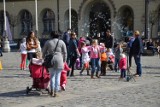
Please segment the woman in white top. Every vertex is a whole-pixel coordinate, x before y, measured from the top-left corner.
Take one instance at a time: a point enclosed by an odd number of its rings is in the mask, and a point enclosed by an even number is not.
[[[22,43],[20,45],[21,58],[21,62],[20,66],[21,70],[25,70],[26,66],[26,60],[27,56],[26,43],[26,38],[23,38]]]

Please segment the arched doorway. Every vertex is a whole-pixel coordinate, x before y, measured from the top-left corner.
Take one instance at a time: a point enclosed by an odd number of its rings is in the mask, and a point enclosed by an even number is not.
[[[22,10],[20,14],[21,28],[21,33],[19,34],[24,35],[28,35],[30,31],[32,31],[33,24],[32,20],[32,16],[30,12],[27,10]]]
[[[95,36],[99,33],[101,33],[101,35],[105,35],[104,34],[107,29],[111,29],[111,15],[109,7],[103,2],[96,2],[92,4],[89,15],[90,30],[90,34],[93,36]]]
[[[118,13],[118,18],[119,16],[118,20],[119,26],[120,24],[120,29],[118,29],[122,36],[126,37],[127,36],[132,36],[133,34],[134,22],[133,24],[134,20],[134,14],[132,8],[128,6],[124,6],[122,7],[121,7]]]
[[[78,33],[78,15],[76,11],[72,9],[71,12],[71,29],[75,32],[76,32],[77,35]],[[65,29],[66,31],[69,27],[69,11],[68,9],[65,13]]]

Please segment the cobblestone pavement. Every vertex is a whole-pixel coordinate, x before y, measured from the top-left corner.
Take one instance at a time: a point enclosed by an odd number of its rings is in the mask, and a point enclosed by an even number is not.
[[[79,72],[77,69],[75,72],[75,77],[69,77],[67,87],[65,92],[61,92],[57,98],[53,98],[46,94],[40,95],[40,93],[35,91],[26,96],[26,87],[32,85],[32,78],[29,77],[29,71],[27,70],[23,71],[19,70],[20,58],[20,54],[16,52],[12,52],[10,53],[4,53],[3,59],[1,58],[3,65],[3,69],[0,73],[0,107],[118,107],[160,107],[160,59],[156,56],[142,57],[143,76],[141,78],[137,77],[135,78],[136,82],[135,83],[133,79],[127,83],[125,80],[119,81],[118,80],[120,73],[116,73],[112,71],[107,70],[107,76],[105,76],[100,79],[91,80],[90,77],[86,76],[86,71],[83,76],[79,76]],[[133,66],[131,70],[132,73],[135,73],[135,65],[133,61]],[[43,91],[46,93],[48,92]]]

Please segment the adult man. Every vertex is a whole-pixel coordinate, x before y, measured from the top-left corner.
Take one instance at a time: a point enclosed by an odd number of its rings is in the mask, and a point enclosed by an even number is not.
[[[137,68],[136,67],[136,72],[135,76],[139,76],[139,78],[142,74],[141,60],[141,54],[143,51],[142,38],[141,40],[139,31],[135,31],[134,35],[135,37],[135,39],[132,45],[133,51],[132,50],[133,54]]]
[[[66,47],[68,47],[70,39],[70,36],[71,30],[69,29],[64,33],[63,38],[64,43],[65,41]]]
[[[64,34],[63,36],[63,40],[66,45],[67,51],[67,55],[70,55],[68,54],[69,52],[69,43],[71,36],[70,38],[71,30],[72,29],[68,29]],[[67,62],[69,65],[69,56],[67,56]]]
[[[113,48],[113,38],[111,34],[110,30],[108,30],[106,31],[105,44],[106,48]]]

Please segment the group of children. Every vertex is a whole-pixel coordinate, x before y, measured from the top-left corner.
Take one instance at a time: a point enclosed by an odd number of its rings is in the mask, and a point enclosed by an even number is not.
[[[117,45],[113,51],[115,52],[112,52],[112,49],[108,49],[106,48],[104,43],[100,43],[100,45],[98,45],[98,41],[97,40],[93,40],[91,46],[86,46],[86,43],[84,42],[81,43],[81,47],[82,61],[82,68],[80,72],[80,76],[86,68],[87,72],[87,75],[89,75],[89,62],[91,66],[91,78],[94,79],[94,74],[96,71],[96,77],[99,78],[101,77],[99,76],[105,76],[106,74],[106,70],[107,66],[112,70],[113,70],[113,66],[114,64],[114,69],[116,72],[120,70],[119,69],[121,70],[121,74],[120,78],[125,78],[126,74],[127,64],[127,60],[125,54],[123,54],[123,49],[121,48],[121,44],[117,44]],[[98,72],[101,71],[101,73]]]

